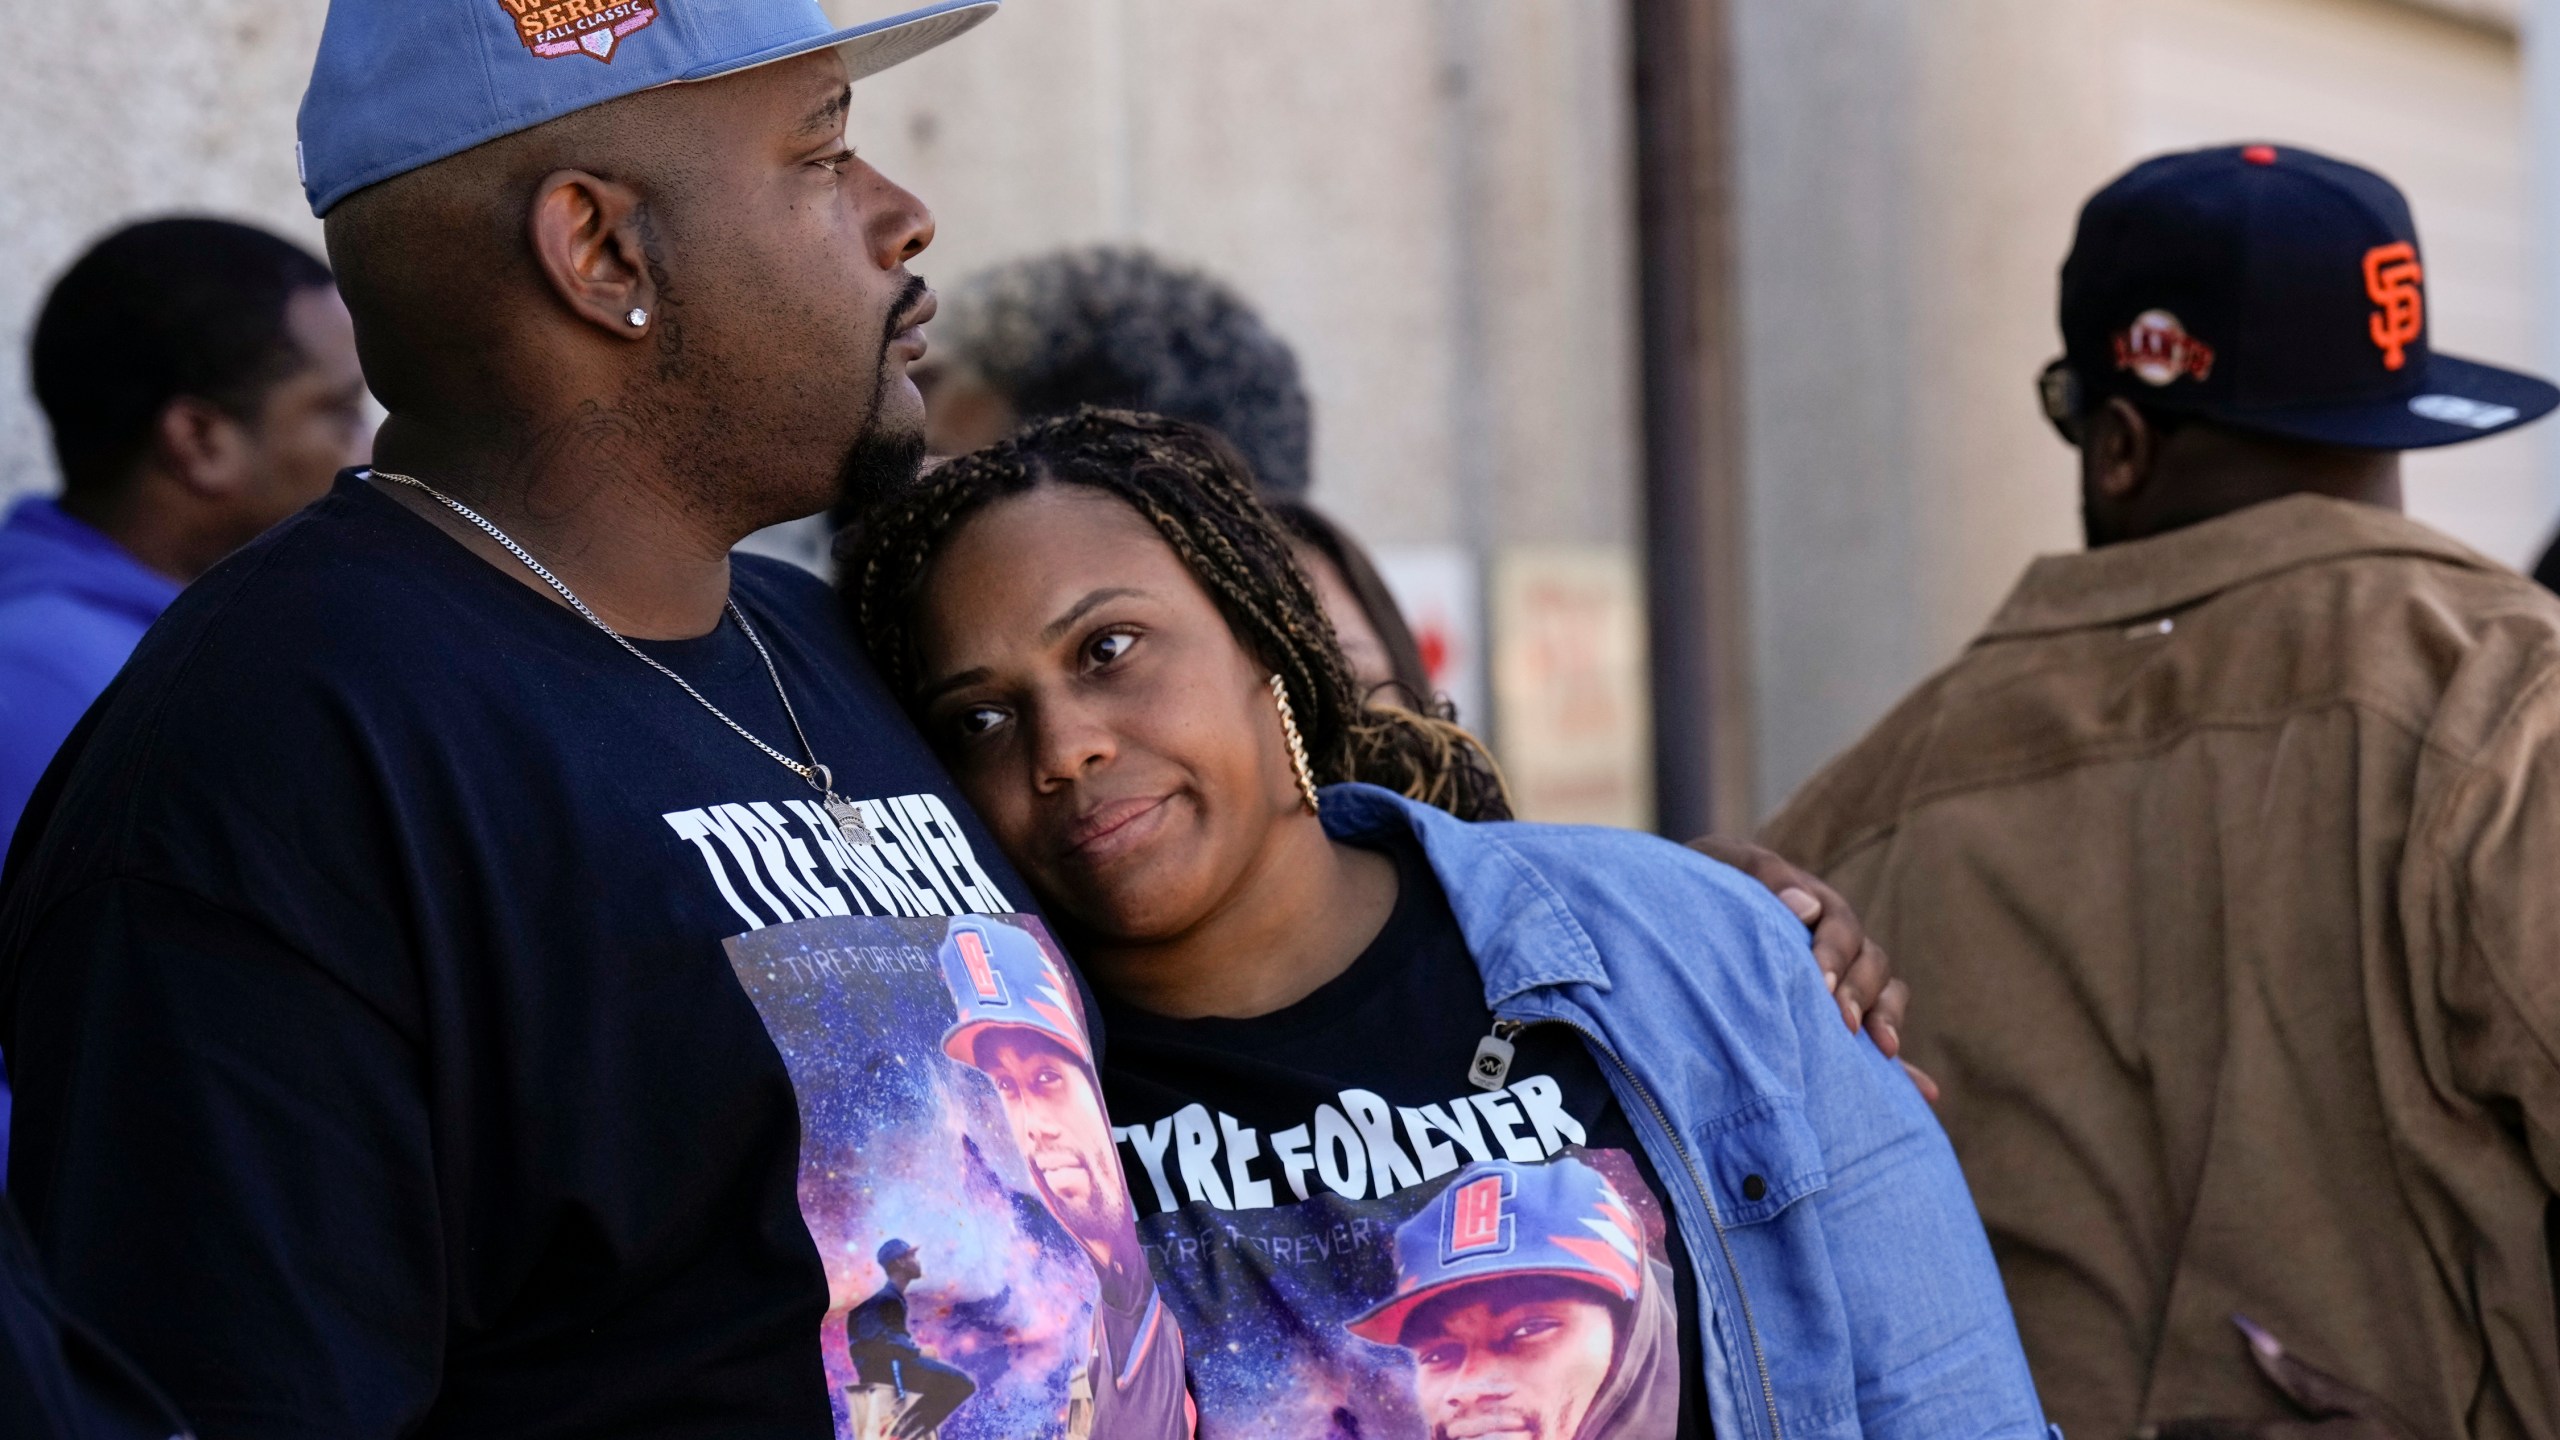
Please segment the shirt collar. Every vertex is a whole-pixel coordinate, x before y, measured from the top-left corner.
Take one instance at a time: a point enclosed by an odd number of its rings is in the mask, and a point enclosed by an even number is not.
[[[2430,558],[2480,570],[2505,568],[2402,514],[2381,507],[2320,496],[2297,495],[2263,503],[2158,536],[2076,553],[2036,558],[1983,633],[1982,639],[2007,638],[2118,624],[2180,608],[2227,589],[2304,565],[2354,556],[2398,555]]]
[[[1505,839],[1502,825],[1471,824],[1430,806],[1364,783],[1328,785],[1321,793],[1323,826],[1333,838],[1355,843],[1395,826],[1407,827],[1421,843],[1484,981],[1488,1006],[1498,1008],[1534,989],[1577,984],[1606,992],[1612,985],[1598,951],[1552,879]]]

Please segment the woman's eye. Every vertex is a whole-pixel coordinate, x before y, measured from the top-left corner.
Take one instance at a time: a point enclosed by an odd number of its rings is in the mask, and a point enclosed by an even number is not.
[[[842,167],[856,159],[856,152],[850,148],[819,159],[812,162],[834,174],[840,174]]]
[[[995,707],[981,706],[963,710],[955,718],[956,727],[962,735],[973,737],[983,735],[998,727],[1007,717],[1005,712]]]
[[[1107,665],[1124,656],[1135,645],[1136,635],[1122,631],[1113,631],[1096,636],[1088,646],[1088,660],[1097,665]]]

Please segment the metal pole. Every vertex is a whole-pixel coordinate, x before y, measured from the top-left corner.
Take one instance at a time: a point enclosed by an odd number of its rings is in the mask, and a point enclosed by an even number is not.
[[[1638,177],[1646,548],[1660,828],[1667,834],[1747,833],[1755,818],[1741,520],[1741,406],[1732,339],[1736,326],[1728,23],[1726,0],[1632,0]]]

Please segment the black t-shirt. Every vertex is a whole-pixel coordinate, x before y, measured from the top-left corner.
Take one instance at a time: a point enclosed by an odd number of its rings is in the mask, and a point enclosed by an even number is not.
[[[1026,1162],[984,1047],[954,1046],[962,1030],[1089,1056],[1078,985],[1022,906],[1026,894],[842,630],[823,585],[774,561],[737,560],[732,584],[840,793],[859,801],[870,834],[840,834],[809,787],[584,621],[355,478],[191,588],[150,634],[49,775],[19,836],[0,922],[0,1028],[19,1093],[12,1186],[67,1304],[133,1355],[208,1435],[272,1437],[818,1437],[852,1434],[865,1396],[845,1350],[843,1313],[880,1287],[887,1242],[912,1247],[927,1272],[908,1297],[913,1338],[926,1352],[963,1356],[978,1391],[943,1428],[949,1439],[1064,1433],[1074,1386],[1108,1369],[1123,1418],[1176,1377],[1170,1419],[1118,1435],[1178,1436],[1179,1337],[1129,1339],[1152,1294],[1102,1224],[1067,1225]],[[644,646],[747,728],[789,754],[798,746],[757,649],[731,619],[700,639]],[[1084,1122],[1108,1137],[1085,1062]]]
[[[1697,1299],[1685,1249],[1664,1210],[1663,1189],[1588,1047],[1568,1028],[1550,1024],[1507,1032],[1514,1053],[1497,1089],[1482,1088],[1471,1073],[1494,1021],[1454,914],[1416,841],[1401,834],[1388,843],[1401,887],[1387,926],[1348,970],[1293,1006],[1255,1019],[1177,1021],[1103,1001],[1113,1040],[1104,1082],[1157,1280],[1188,1333],[1203,1440],[1313,1436],[1382,1440],[1528,1431],[1559,1440],[1681,1440],[1708,1435]]]

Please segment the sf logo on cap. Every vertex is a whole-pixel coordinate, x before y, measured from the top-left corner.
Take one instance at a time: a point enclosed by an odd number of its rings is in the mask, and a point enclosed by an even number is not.
[[[2162,388],[2182,378],[2192,378],[2200,382],[2209,378],[2216,356],[2213,347],[2189,334],[2177,316],[2165,310],[2155,309],[2142,312],[2113,342],[2117,368],[2129,371],[2149,385]]]
[[[2406,365],[2406,347],[2422,338],[2424,326],[2423,271],[2413,245],[2404,241],[2373,248],[2363,259],[2367,295],[2378,308],[2369,320],[2369,334],[2381,353],[2387,370],[2398,371]]]

